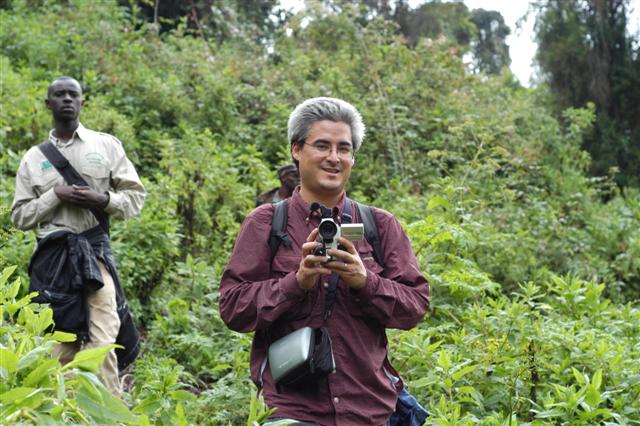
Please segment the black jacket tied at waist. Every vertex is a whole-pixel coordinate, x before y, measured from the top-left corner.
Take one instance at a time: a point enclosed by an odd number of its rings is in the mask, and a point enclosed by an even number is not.
[[[121,324],[116,343],[125,347],[116,349],[119,369],[123,369],[136,359],[140,349],[139,336],[134,324],[122,289],[118,277],[109,237],[98,226],[79,234],[75,234],[69,231],[57,231],[40,240],[29,265],[30,289],[39,293],[34,302],[47,303],[53,308],[54,329],[76,334],[78,340],[82,342],[89,341],[89,316],[85,289],[88,285],[91,290],[99,289],[104,285],[98,263],[102,262],[113,278],[116,290],[117,309]]]

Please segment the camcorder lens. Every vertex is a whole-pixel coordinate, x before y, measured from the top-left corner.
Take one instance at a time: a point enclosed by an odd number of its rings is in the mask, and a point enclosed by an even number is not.
[[[319,233],[321,237],[325,240],[332,240],[337,233],[338,229],[337,224],[332,221],[328,220],[322,222],[319,227]]]

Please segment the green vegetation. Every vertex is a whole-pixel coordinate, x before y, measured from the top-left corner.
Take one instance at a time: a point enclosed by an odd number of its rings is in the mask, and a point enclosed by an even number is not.
[[[584,139],[583,146],[593,157],[592,171],[598,174],[606,174],[610,168],[616,168],[619,175],[615,177],[621,185],[639,185],[640,139],[640,29],[634,34],[629,32],[630,10],[639,6],[631,0],[568,0],[560,2],[548,1],[538,3],[539,12],[536,22],[539,47],[537,58],[552,90],[553,103],[557,109],[580,106],[592,101],[596,105],[597,117],[593,132]]]
[[[218,281],[241,223],[259,193],[276,185],[276,166],[289,159],[285,123],[292,108],[307,96],[330,95],[345,98],[359,107],[369,128],[348,189],[353,198],[391,210],[405,223],[419,261],[432,284],[433,308],[420,326],[408,332],[390,331],[391,357],[418,400],[431,411],[430,425],[594,424],[628,425],[640,423],[640,212],[640,190],[632,185],[617,190],[612,176],[590,177],[591,156],[580,148],[596,123],[597,105],[562,110],[559,119],[548,106],[548,88],[522,89],[507,71],[500,76],[469,73],[461,59],[462,50],[454,39],[420,39],[410,44],[381,13],[363,20],[360,9],[344,6],[339,14],[320,7],[291,18],[268,39],[243,27],[227,27],[226,37],[215,37],[182,18],[164,29],[143,20],[141,11],[109,1],[0,1],[0,271],[0,352],[0,416],[25,424],[86,423],[252,425],[268,415],[247,375],[251,336],[229,332],[220,319],[217,306]],[[145,341],[141,358],[135,363],[123,405],[109,398],[93,374],[98,352],[64,367],[47,357],[54,340],[66,337],[48,333],[50,310],[30,303],[26,272],[35,237],[11,227],[10,215],[15,173],[24,150],[47,137],[50,118],[42,100],[49,82],[59,75],[74,75],[85,87],[84,125],[119,137],[150,192],[142,214],[129,222],[113,222],[113,238],[122,280]]]

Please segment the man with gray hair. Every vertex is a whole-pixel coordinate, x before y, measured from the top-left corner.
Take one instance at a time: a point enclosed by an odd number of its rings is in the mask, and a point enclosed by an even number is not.
[[[277,409],[272,420],[285,419],[300,425],[388,425],[404,385],[387,358],[386,328],[410,329],[420,322],[429,307],[429,286],[419,269],[407,236],[393,215],[381,209],[366,207],[376,221],[378,244],[384,258],[376,260],[376,248],[366,240],[353,241],[340,237],[338,248],[330,248],[323,254],[316,250],[324,244],[318,240],[320,221],[328,216],[337,223],[365,222],[362,206],[346,198],[345,189],[355,162],[355,154],[361,146],[365,129],[361,115],[350,103],[335,98],[312,98],[297,106],[290,116],[288,130],[291,155],[300,173],[300,185],[289,199],[282,202],[286,209],[285,232],[275,232],[283,241],[273,254],[271,245],[272,220],[281,205],[265,204],[255,209],[244,221],[220,284],[220,316],[231,329],[241,332],[255,332],[251,355],[251,378],[263,390],[266,404]],[[306,327],[329,335],[320,345],[328,345],[334,372],[313,376],[313,380],[295,384],[274,379],[278,366],[267,366],[269,348],[274,342]]]

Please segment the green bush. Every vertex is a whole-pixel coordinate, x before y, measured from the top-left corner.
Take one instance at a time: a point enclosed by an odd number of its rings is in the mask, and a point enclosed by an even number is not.
[[[395,35],[394,27],[378,18],[362,26],[358,13],[347,6],[340,15],[318,7],[292,19],[264,45],[242,36],[217,43],[191,31],[184,20],[167,33],[140,19],[136,8],[119,7],[116,1],[11,0],[0,6],[0,267],[20,264],[17,298],[27,297],[27,268],[34,238],[10,225],[15,172],[25,150],[46,138],[50,119],[43,102],[48,83],[60,74],[73,75],[82,82],[86,102],[81,120],[86,126],[120,138],[149,191],[142,214],[126,222],[114,222],[112,239],[122,282],[144,338],[143,354],[132,371],[133,384],[124,398],[132,407],[125,422],[136,424],[247,424],[263,421],[268,412],[248,378],[250,336],[229,331],[220,319],[217,307],[218,282],[243,217],[253,208],[255,195],[278,184],[274,170],[290,158],[286,137],[287,114],[304,98],[322,95],[342,97],[358,106],[367,124],[367,136],[357,159],[348,189],[350,197],[390,210],[404,223],[421,267],[432,284],[432,310],[418,328],[407,332],[390,331],[391,357],[413,392],[433,414],[428,424],[632,424],[639,421],[638,293],[640,289],[640,196],[637,187],[618,192],[612,184],[614,176],[586,177],[592,160],[579,148],[594,123],[594,106],[566,110],[559,121],[549,109],[547,88],[522,89],[508,73],[501,77],[470,75],[451,40],[421,40],[414,47]],[[19,417],[23,412],[83,423],[78,414],[58,400],[48,383],[32,396],[1,400],[3,413]],[[2,320],[11,325],[11,340],[24,339],[44,357],[52,337],[37,337],[5,309]],[[21,387],[22,371],[4,367],[2,385]],[[73,394],[94,381],[74,379],[63,385]],[[84,412],[79,400],[69,403],[91,422],[94,414]],[[3,351],[19,347],[1,339]],[[45,312],[25,305],[37,316]]]

